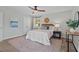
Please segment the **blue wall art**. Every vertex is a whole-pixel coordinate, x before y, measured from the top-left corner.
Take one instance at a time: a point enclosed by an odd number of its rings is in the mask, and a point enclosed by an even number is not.
[[[17,28],[18,26],[18,21],[10,21],[10,26],[13,28]]]

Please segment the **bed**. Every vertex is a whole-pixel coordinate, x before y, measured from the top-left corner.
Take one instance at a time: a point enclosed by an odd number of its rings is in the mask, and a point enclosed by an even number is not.
[[[27,39],[38,42],[45,45],[50,45],[50,40],[49,40],[53,34],[53,30],[32,30],[28,32],[26,36],[26,40]]]

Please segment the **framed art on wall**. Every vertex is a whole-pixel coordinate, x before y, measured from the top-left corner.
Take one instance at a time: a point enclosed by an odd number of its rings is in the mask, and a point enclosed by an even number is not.
[[[10,26],[13,28],[17,28],[18,26],[18,21],[14,21],[16,20],[12,21],[14,20],[10,21]]]

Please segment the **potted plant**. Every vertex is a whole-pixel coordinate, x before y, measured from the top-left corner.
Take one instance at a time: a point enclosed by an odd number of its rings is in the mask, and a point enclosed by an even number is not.
[[[79,25],[79,21],[77,20],[73,20],[69,19],[66,23],[69,28],[70,28],[70,32],[74,32]]]

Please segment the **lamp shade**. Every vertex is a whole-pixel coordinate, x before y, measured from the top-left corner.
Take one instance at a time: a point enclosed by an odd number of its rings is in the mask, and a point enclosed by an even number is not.
[[[55,31],[59,31],[60,24],[58,23],[56,23],[55,26]]]
[[[58,24],[55,24],[55,27],[58,27],[56,28],[60,27],[60,24],[56,23]]]

